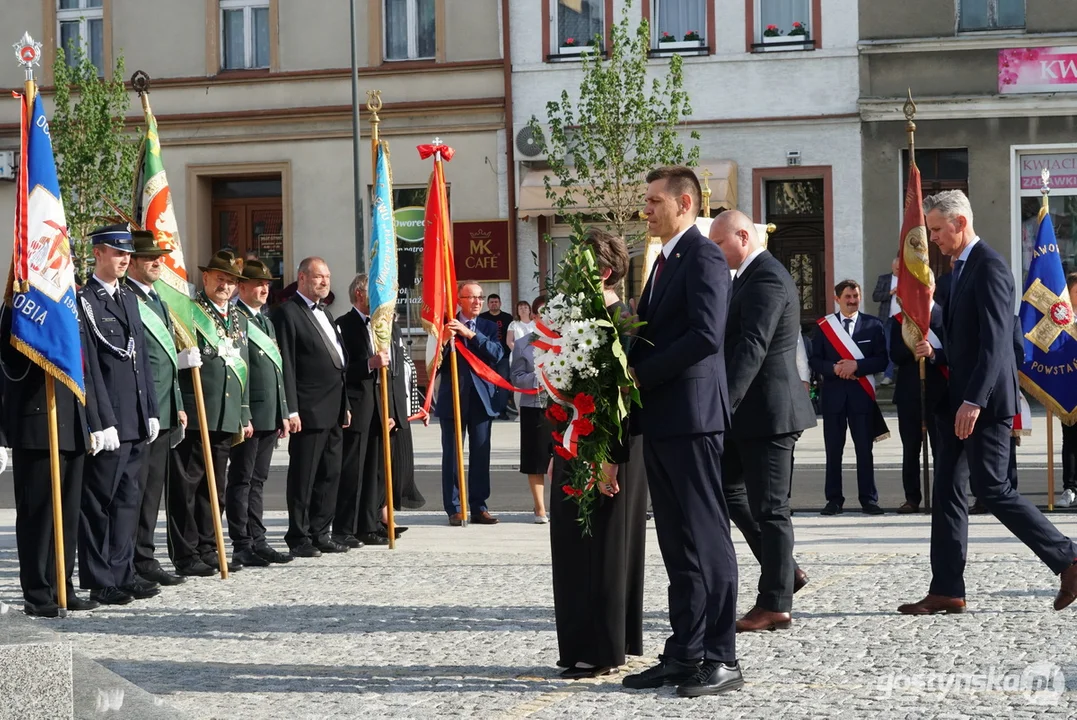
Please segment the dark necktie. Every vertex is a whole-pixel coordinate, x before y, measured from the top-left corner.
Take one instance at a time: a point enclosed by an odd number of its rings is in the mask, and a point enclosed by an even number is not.
[[[665,263],[666,259],[665,253],[661,251],[655,262],[655,269],[653,279],[653,286],[656,286]]]
[[[952,299],[955,294],[956,287],[958,283],[965,261],[961,260],[956,260],[953,265],[953,272],[952,270],[953,278],[950,287],[950,299]]]
[[[843,321],[844,329],[847,334],[851,336],[850,328],[852,321],[850,318],[844,318]]]

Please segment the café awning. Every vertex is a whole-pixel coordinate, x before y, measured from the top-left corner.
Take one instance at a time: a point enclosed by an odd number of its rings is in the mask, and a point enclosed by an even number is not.
[[[695,169],[697,175],[702,175],[705,170],[709,170],[711,174],[707,181],[711,190],[710,204],[712,208],[721,207],[732,209],[737,208],[737,165],[734,161],[722,160],[701,161]],[[555,200],[546,197],[544,177],[550,173],[550,169],[531,169],[522,176],[518,201],[518,217],[523,218],[539,216],[552,216],[556,214]],[[638,184],[639,204],[641,211],[644,205],[645,185],[641,180]],[[584,212],[602,212],[605,208],[578,207],[577,210]],[[558,197],[563,196],[565,191],[557,185],[554,178],[553,190]],[[579,196],[578,201],[583,202],[583,198]]]

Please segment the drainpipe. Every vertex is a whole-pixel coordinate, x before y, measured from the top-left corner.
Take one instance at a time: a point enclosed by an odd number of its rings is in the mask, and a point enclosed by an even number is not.
[[[507,224],[508,242],[516,266],[512,268],[513,276],[513,305],[521,300],[518,248],[516,246],[516,182],[514,144],[512,78],[512,66],[510,28],[509,0],[501,0],[503,55],[503,74],[506,151],[506,179],[509,217]]]

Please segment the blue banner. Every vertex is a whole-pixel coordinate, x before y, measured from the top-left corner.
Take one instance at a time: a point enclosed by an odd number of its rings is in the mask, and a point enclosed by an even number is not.
[[[386,142],[378,142],[374,186],[370,267],[368,290],[372,323],[377,351],[388,349],[392,340],[392,329],[398,293],[398,275],[396,237],[393,217],[392,194],[392,181]]]
[[[22,112],[22,157],[17,197],[14,255],[14,275],[8,289],[13,293],[7,301],[11,319],[12,344],[50,375],[68,387],[84,403],[84,382],[74,269],[64,211],[48,125],[40,95],[35,94],[31,112]]]
[[[1019,312],[1024,341],[1024,361],[1021,367],[1021,386],[1047,408],[1068,423],[1077,420],[1077,330],[1062,262],[1050,214],[1044,208],[1040,213],[1036,240]]]

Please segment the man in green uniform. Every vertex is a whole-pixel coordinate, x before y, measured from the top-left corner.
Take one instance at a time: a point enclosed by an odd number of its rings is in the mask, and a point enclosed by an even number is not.
[[[263,488],[269,472],[273,452],[279,438],[288,437],[288,410],[282,372],[283,365],[273,325],[262,309],[267,301],[273,278],[265,264],[256,259],[247,259],[238,288],[239,299],[234,305],[247,319],[248,331],[250,415],[254,431],[251,438],[231,449],[226,492],[226,510],[229,534],[233,544],[233,563],[237,565],[258,566],[290,562],[295,557],[275,550],[268,544],[263,519]]]
[[[154,285],[162,273],[162,256],[172,252],[157,245],[151,232],[132,230],[133,250],[124,285],[138,300],[138,309],[147,335],[146,346],[158,405],[160,429],[158,436],[148,447],[146,459],[141,468],[141,506],[135,545],[135,573],[143,579],[165,585],[174,585],[184,582],[186,578],[166,572],[155,557],[154,538],[163,490],[169,483],[170,451],[183,435],[187,420],[178,380],[180,370],[201,364],[199,352],[182,353],[177,357],[173,323],[168,306],[155,290]]]
[[[248,361],[248,319],[229,301],[242,275],[239,263],[230,251],[217,251],[207,266],[200,266],[204,289],[195,297],[191,311],[202,361],[201,378],[209,442],[219,506],[223,506],[227,461],[234,439],[250,438],[253,434],[249,404]],[[184,440],[175,448],[168,497],[168,536],[170,555],[180,575],[209,576],[219,569],[213,520],[197,413],[192,413]],[[182,370],[179,375],[184,406],[194,409],[196,405],[191,370]],[[240,567],[229,563],[229,571]]]

